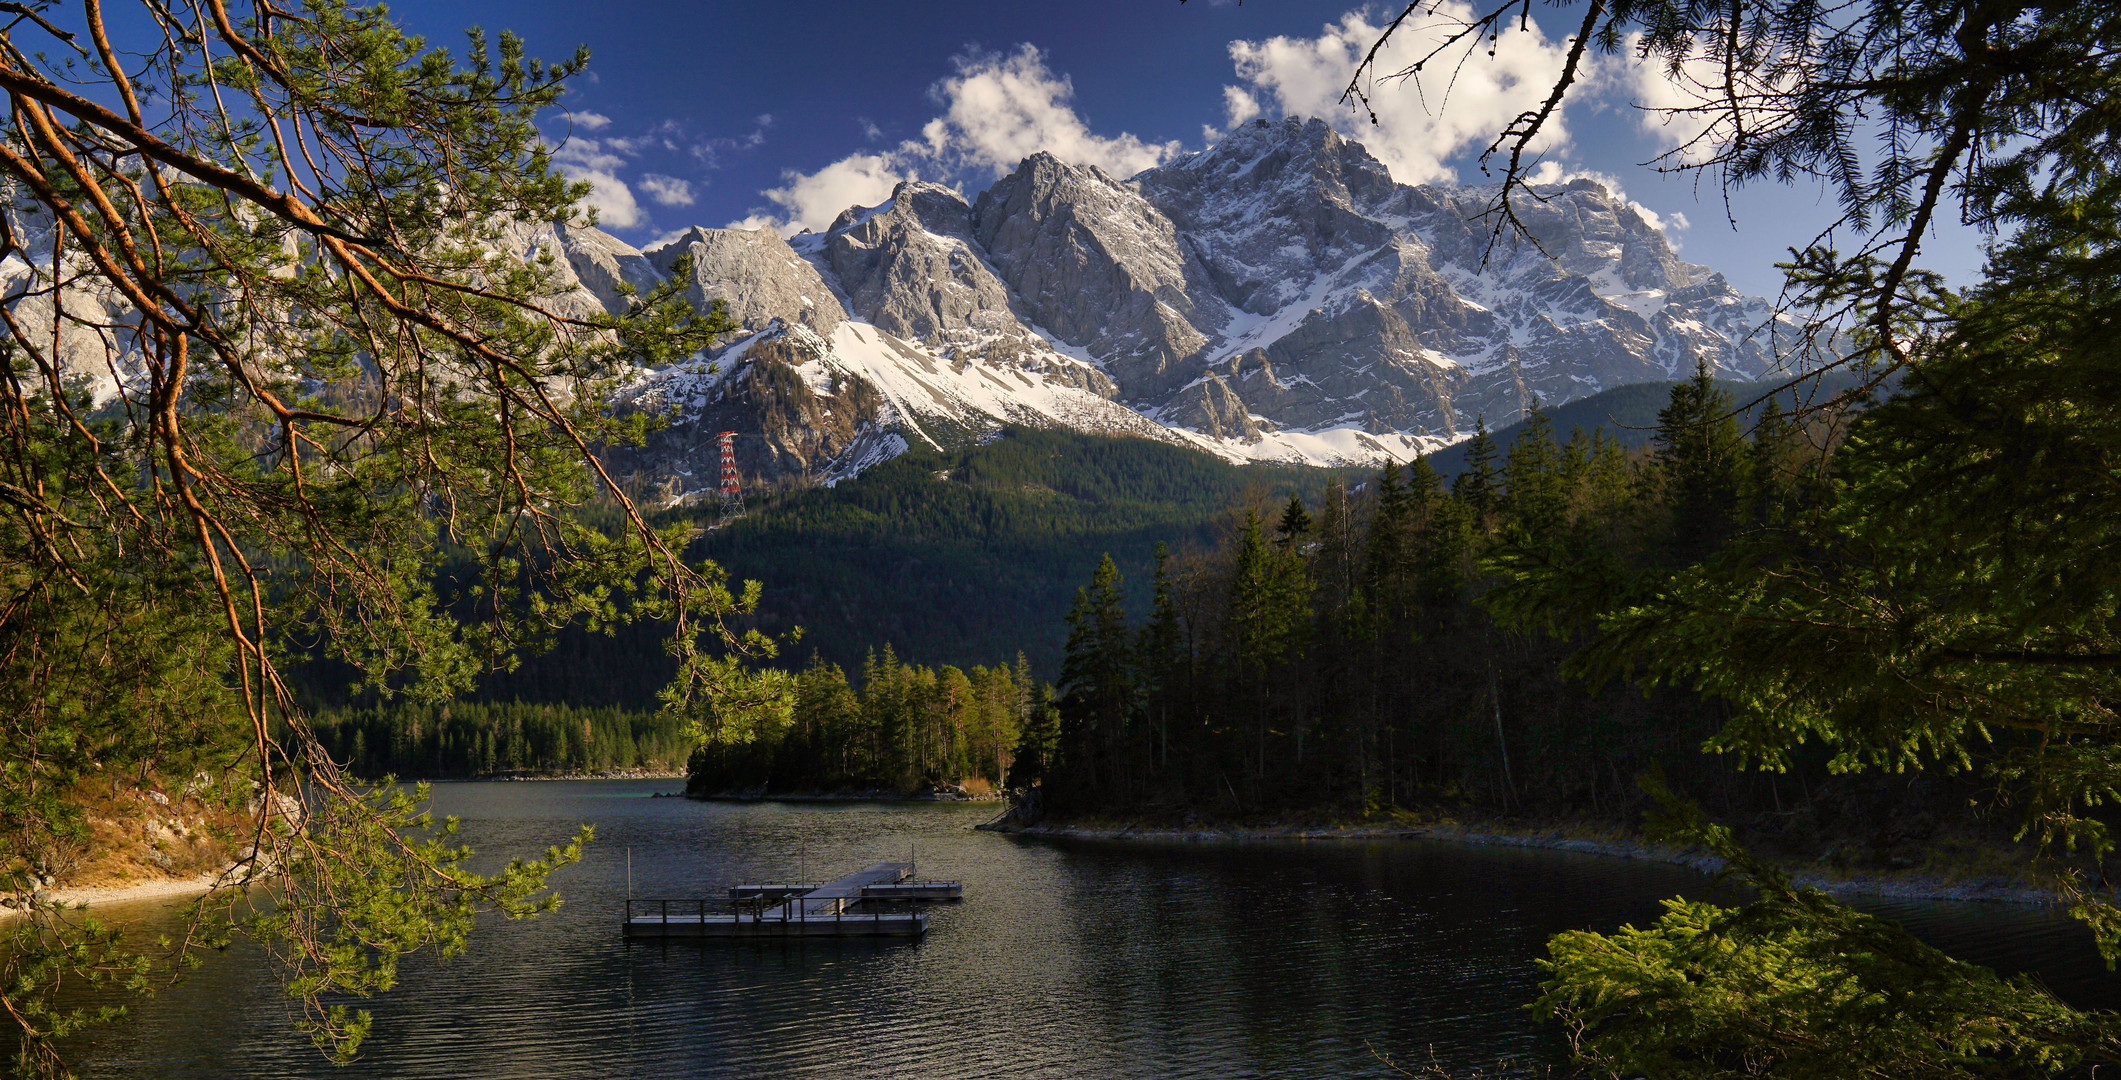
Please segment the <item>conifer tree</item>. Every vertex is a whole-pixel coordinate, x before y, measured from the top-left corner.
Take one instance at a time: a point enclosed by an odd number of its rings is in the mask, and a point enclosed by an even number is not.
[[[1792,473],[1799,434],[1794,421],[1783,411],[1778,396],[1770,396],[1763,404],[1758,420],[1754,424],[1747,464],[1747,489],[1751,495],[1750,515],[1755,525],[1769,525],[1779,521],[1795,486],[1796,477]]]
[[[1172,579],[1169,546],[1159,542],[1156,548],[1152,610],[1149,618],[1142,628],[1138,647],[1141,669],[1140,685],[1148,715],[1155,732],[1154,765],[1159,772],[1168,766],[1171,718],[1186,683],[1189,657],[1184,655],[1182,622],[1178,606],[1176,584]]]
[[[1671,557],[1680,564],[1696,562],[1719,547],[1735,527],[1739,500],[1745,485],[1747,462],[1730,394],[1717,386],[1706,360],[1701,358],[1691,379],[1674,387],[1669,404],[1660,412],[1655,440],[1656,460],[1671,510]]]
[[[1292,495],[1283,512],[1276,528],[1276,544],[1282,548],[1300,550],[1301,546],[1312,527],[1312,519],[1300,496]]]
[[[1071,797],[1092,798],[1120,791],[1123,782],[1124,742],[1138,702],[1137,667],[1133,637],[1127,624],[1120,573],[1108,554],[1102,558],[1088,586],[1079,590],[1068,620],[1069,632],[1056,704],[1061,714],[1059,753],[1077,790],[1068,793]]]
[[[1328,485],[1323,494],[1317,532],[1317,550],[1312,559],[1312,577],[1315,585],[1322,625],[1329,627],[1335,636],[1346,632],[1352,612],[1350,605],[1356,602],[1361,569],[1361,545],[1345,482],[1337,479]]]
[[[1425,511],[1444,493],[1440,476],[1425,454],[1416,458],[1407,470],[1407,497],[1418,511]]]
[[[1256,738],[1254,767],[1255,787],[1266,783],[1268,734],[1273,722],[1277,668],[1302,656],[1307,642],[1310,617],[1310,583],[1301,559],[1266,542],[1257,509],[1247,511],[1233,556],[1226,628],[1235,673],[1251,711]]]
[[[1470,512],[1475,522],[1484,525],[1488,518],[1497,508],[1501,495],[1496,463],[1498,452],[1482,417],[1477,421],[1476,432],[1467,443],[1465,468],[1453,482],[1452,492]]]
[[[1363,592],[1370,634],[1390,636],[1392,630],[1403,625],[1415,585],[1409,575],[1409,553],[1415,543],[1415,509],[1400,481],[1400,468],[1390,463],[1379,472],[1376,482],[1377,494],[1364,545]],[[1417,464],[1417,469],[1426,467],[1425,459]],[[1434,479],[1433,468],[1427,475]]]
[[[1014,777],[1019,784],[1025,786],[1044,781],[1054,772],[1059,751],[1061,722],[1051,685],[1040,683],[1032,686],[1026,698],[1025,710],[1015,751]]]
[[[1780,771],[1800,744],[1825,744],[1837,769],[1974,770],[2022,811],[2026,838],[2043,848],[2112,853],[2107,826],[2087,813],[2121,788],[2115,536],[2121,535],[2121,498],[2115,498],[2115,315],[2121,308],[2114,153],[2121,122],[2109,105],[2121,80],[2121,9],[2112,4],[1816,3],[1788,0],[1711,4],[1650,0],[1587,6],[1544,105],[1518,113],[1491,146],[1508,157],[1490,214],[1500,241],[1531,190],[1535,145],[1598,53],[1627,49],[1668,76],[1691,132],[1666,161],[1681,170],[1717,170],[1728,189],[1755,179],[1819,178],[1845,212],[1827,232],[1793,252],[1786,295],[1808,326],[1776,350],[1802,358],[1805,343],[1832,343],[1828,364],[1861,376],[1844,401],[1875,399],[1853,422],[1815,505],[1729,545],[1747,464],[1703,370],[1659,427],[1659,473],[1673,525],[1665,562],[1683,567],[1607,609],[1576,670],[1597,679],[1632,670],[1653,685],[1686,687],[1727,702],[1731,718],[1709,746]],[[2085,1076],[2121,1060],[2121,1033],[2112,1014],[2077,1012],[2031,985],[1948,960],[1894,929],[1792,885],[1698,815],[1675,814],[1679,834],[1722,853],[1760,895],[1738,910],[1676,901],[1655,928],[1556,938],[1543,1003],[1599,1072],[1661,1076]],[[1922,248],[1942,216],[1978,224],[1995,238],[1979,284],[1957,292],[1920,266]],[[2056,884],[2110,961],[2121,955],[2121,912],[2058,863]],[[1449,41],[1470,51],[1532,27],[1518,4],[1480,8]],[[1349,83],[1359,98],[1374,71],[1364,62]]]
[[[1503,470],[1507,487],[1506,507],[1511,526],[1533,542],[1549,542],[1557,537],[1567,512],[1568,493],[1561,452],[1553,440],[1550,420],[1536,405],[1528,414],[1508,452]]]

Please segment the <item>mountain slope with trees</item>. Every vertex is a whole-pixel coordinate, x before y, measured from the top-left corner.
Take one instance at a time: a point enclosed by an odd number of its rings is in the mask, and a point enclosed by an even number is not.
[[[1297,466],[1233,465],[1198,450],[1135,438],[1100,436],[1055,429],[1005,428],[986,441],[949,450],[916,449],[839,484],[751,500],[748,511],[729,519],[712,507],[669,512],[657,520],[693,531],[690,556],[711,558],[737,579],[758,579],[764,587],[751,626],[780,637],[801,630],[780,661],[801,668],[815,655],[850,672],[860,670],[869,651],[888,645],[909,663],[960,667],[1009,664],[1020,650],[1044,680],[1058,672],[1063,635],[1059,626],[1075,587],[1107,551],[1145,582],[1157,542],[1208,544],[1228,506],[1253,494],[1276,499],[1320,485],[1332,472]],[[478,693],[485,700],[653,708],[675,665],[660,648],[657,626],[617,627],[617,635],[569,631],[554,650],[485,680]]]
[[[1398,809],[1462,806],[1487,814],[1588,815],[1624,822],[1645,804],[1634,777],[1654,767],[1731,813],[1783,807],[1777,779],[1695,751],[1727,718],[1723,705],[1678,688],[1643,693],[1618,681],[1588,687],[1566,677],[1563,664],[1592,628],[1579,615],[1539,622],[1518,611],[1519,578],[1546,567],[1589,596],[1644,588],[1743,535],[1783,527],[1796,508],[1817,499],[1831,423],[1797,424],[1770,405],[1749,439],[1732,416],[1732,397],[1704,373],[1667,390],[1650,446],[1632,451],[1597,430],[1558,441],[1545,415],[1535,413],[1503,453],[1492,439],[1476,439],[1463,472],[1447,484],[1426,460],[1373,474],[1359,491],[1336,479],[1313,497],[1253,502],[1220,545],[1159,558],[1145,602],[1130,597],[1122,568],[1106,559],[1076,597],[1059,684],[1060,741],[1041,796],[1048,814],[1197,813],[1252,817],[1295,811],[1353,818]],[[1785,799],[1814,819],[1816,807],[1793,778]],[[1811,783],[1827,781],[1822,755],[1803,760]]]

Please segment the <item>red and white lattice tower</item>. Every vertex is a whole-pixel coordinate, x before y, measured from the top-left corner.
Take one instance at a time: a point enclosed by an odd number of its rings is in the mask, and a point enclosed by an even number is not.
[[[720,481],[719,492],[724,499],[735,499],[741,496],[740,479],[735,460],[734,439],[737,433],[729,430],[718,434],[720,449]]]

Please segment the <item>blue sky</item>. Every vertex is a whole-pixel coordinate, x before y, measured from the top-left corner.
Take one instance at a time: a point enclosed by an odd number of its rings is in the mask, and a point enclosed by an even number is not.
[[[595,182],[605,227],[639,245],[692,225],[817,226],[848,205],[881,201],[894,179],[915,175],[976,193],[1031,148],[1125,172],[1206,146],[1212,133],[1247,115],[1318,114],[1377,153],[1403,182],[1478,182],[1473,157],[1510,113],[1538,102],[1565,32],[1551,7],[1538,10],[1553,30],[1534,37],[1506,37],[1495,61],[1474,57],[1442,106],[1444,85],[1381,87],[1376,97],[1383,128],[1333,100],[1348,63],[1390,11],[1331,0],[1017,2],[612,2],[428,0],[396,8],[399,18],[435,43],[457,45],[466,26],[516,30],[537,54],[555,58],[587,44],[592,67],[547,126],[570,170]],[[1610,60],[1564,116],[1565,139],[1547,150],[1555,171],[1604,176],[1663,224],[1685,258],[1721,269],[1744,291],[1773,295],[1781,280],[1772,264],[1835,217],[1831,196],[1816,187],[1751,186],[1733,196],[1734,230],[1712,180],[1662,176],[1642,166],[1673,139],[1635,105],[1660,98],[1637,64]],[[1974,238],[1957,229],[1931,240],[1925,262],[1965,284],[1979,261]]]

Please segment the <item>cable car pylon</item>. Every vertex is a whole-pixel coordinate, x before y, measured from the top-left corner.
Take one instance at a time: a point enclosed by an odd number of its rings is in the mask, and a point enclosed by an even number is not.
[[[719,495],[726,508],[734,510],[741,507],[742,497],[740,474],[736,465],[734,441],[738,433],[734,431],[723,431],[718,434],[720,459]]]

